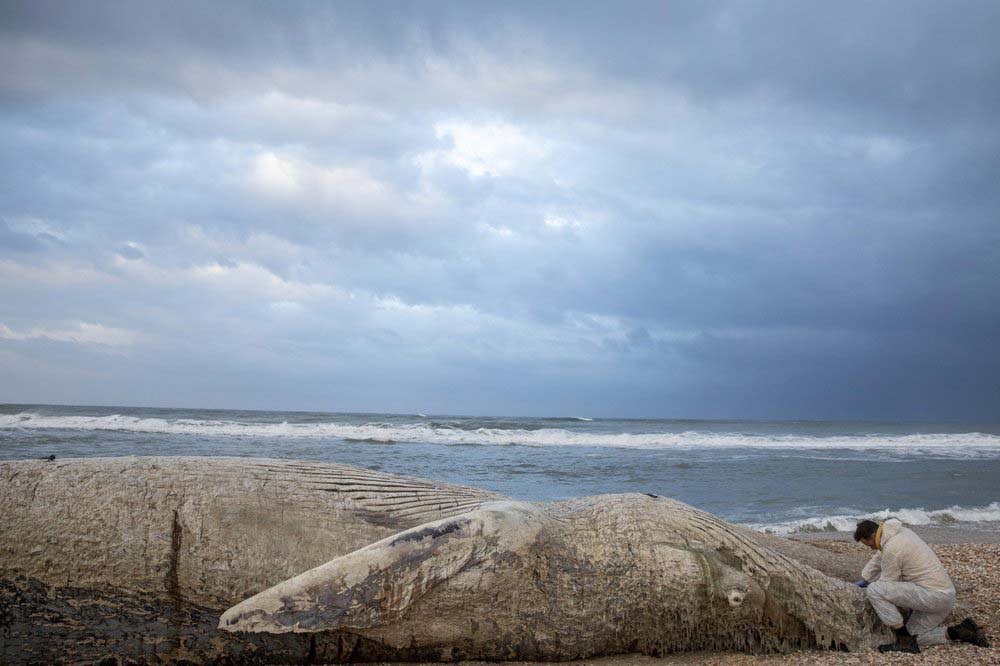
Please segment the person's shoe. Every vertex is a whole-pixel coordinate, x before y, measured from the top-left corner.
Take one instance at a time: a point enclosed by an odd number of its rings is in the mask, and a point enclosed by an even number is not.
[[[981,631],[982,627],[975,622],[973,618],[967,617],[962,621],[954,627],[960,631],[966,630],[967,631],[974,632]]]
[[[979,647],[989,648],[989,643],[988,639],[982,628],[971,618],[965,618],[962,622],[949,628],[954,635],[956,640],[973,644]]]
[[[898,652],[915,654],[919,654],[920,650],[915,636],[910,635],[904,636],[897,636],[897,641],[894,643],[880,645],[878,648],[879,652],[883,653]]]

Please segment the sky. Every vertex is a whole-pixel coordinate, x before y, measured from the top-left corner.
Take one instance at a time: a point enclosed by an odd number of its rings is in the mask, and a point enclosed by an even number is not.
[[[1000,420],[1000,4],[993,2],[654,2],[77,3],[0,0],[0,402],[469,414],[708,418]]]

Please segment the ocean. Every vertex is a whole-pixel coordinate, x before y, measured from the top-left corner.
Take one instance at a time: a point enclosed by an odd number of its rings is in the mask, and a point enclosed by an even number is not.
[[[960,524],[966,528],[996,529],[1000,516],[1000,424],[634,419],[594,419],[578,416],[548,418],[250,411],[32,405],[0,405],[0,459],[142,455],[199,455],[265,457],[321,460],[486,488],[523,500],[555,500],[596,493],[643,492],[676,498],[734,522],[782,533],[851,528],[860,517],[896,516],[912,524]]]

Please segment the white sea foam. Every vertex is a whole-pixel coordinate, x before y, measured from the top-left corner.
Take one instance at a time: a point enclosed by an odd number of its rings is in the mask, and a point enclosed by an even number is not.
[[[954,506],[950,508],[930,511],[920,508],[885,509],[881,511],[866,513],[843,514],[766,524],[748,524],[751,528],[784,535],[796,533],[834,531],[853,531],[860,520],[866,519],[881,521],[890,518],[896,518],[909,525],[948,525],[956,523],[977,523],[1000,522],[1000,502],[993,502],[985,507],[964,507]]]
[[[143,418],[125,415],[85,416],[51,415],[24,412],[10,415],[0,415],[0,430],[25,429],[50,429],[92,431],[109,431],[251,438],[293,438],[344,439],[375,442],[411,443],[415,442],[450,445],[584,446],[651,449],[720,448],[736,447],[797,450],[851,450],[869,452],[918,453],[952,457],[1000,457],[1000,435],[979,433],[941,434],[878,434],[858,436],[840,436],[770,435],[692,431],[669,433],[605,433],[558,428],[524,429],[479,428],[463,429],[450,424],[443,427],[420,422],[406,424],[313,422],[309,423],[269,423],[222,420]]]

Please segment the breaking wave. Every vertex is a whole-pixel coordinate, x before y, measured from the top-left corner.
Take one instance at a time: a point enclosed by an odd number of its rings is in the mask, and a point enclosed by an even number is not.
[[[147,418],[125,415],[84,416],[78,415],[47,415],[31,412],[0,415],[0,430],[42,430],[108,431],[245,438],[302,438],[347,440],[380,443],[425,443],[447,445],[513,445],[538,447],[569,446],[658,449],[667,448],[751,448],[801,450],[851,450],[869,452],[919,453],[951,457],[1000,457],[1000,435],[976,432],[952,434],[885,434],[818,436],[783,434],[778,435],[695,431],[630,433],[624,432],[601,432],[583,421],[577,430],[554,427],[524,428],[461,427],[461,421],[400,423],[284,422],[250,422],[231,420]]]
[[[767,524],[750,524],[746,526],[754,529],[784,535],[800,533],[843,532],[853,532],[858,521],[865,519],[880,521],[890,518],[896,518],[909,525],[952,525],[958,523],[987,523],[1000,522],[1000,502],[993,502],[983,507],[964,507],[954,506],[950,508],[930,511],[920,508],[901,509],[895,510],[886,509],[881,511],[865,513],[861,512],[851,515],[844,514]]]

